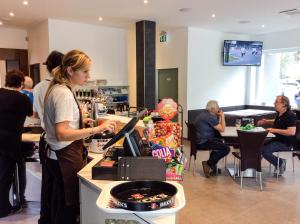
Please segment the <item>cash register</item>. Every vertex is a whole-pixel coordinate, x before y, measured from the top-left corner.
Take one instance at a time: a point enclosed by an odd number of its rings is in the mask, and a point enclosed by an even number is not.
[[[105,154],[103,159],[98,162],[92,169],[92,179],[113,180],[125,180],[134,179],[149,178],[158,180],[165,180],[165,164],[164,160],[154,158],[148,155],[151,155],[150,148],[143,142],[141,137],[139,133],[135,128],[135,126],[138,122],[145,114],[147,110],[143,110],[136,115],[108,142],[103,146],[103,150],[108,150]],[[117,147],[113,146],[114,144],[124,137],[123,147]],[[140,172],[142,168],[144,172]],[[157,176],[154,178],[152,176]]]

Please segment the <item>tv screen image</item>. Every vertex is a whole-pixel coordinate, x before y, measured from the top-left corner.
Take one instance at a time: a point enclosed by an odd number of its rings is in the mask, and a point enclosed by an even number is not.
[[[224,43],[223,65],[228,66],[260,66],[261,64],[261,60],[263,43],[260,41],[249,41],[229,40],[225,40]]]

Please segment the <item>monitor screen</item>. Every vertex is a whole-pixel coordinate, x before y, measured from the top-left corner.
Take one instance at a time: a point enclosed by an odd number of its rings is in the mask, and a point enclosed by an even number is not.
[[[125,137],[126,134],[130,135],[134,142],[136,142],[138,143],[133,145],[133,146],[137,145],[138,147],[140,144],[139,140],[137,141],[136,141],[138,137],[137,136],[136,137],[137,133],[133,131],[135,126],[141,118],[145,115],[146,111],[147,110],[144,110],[140,112],[127,123],[106,145],[104,145],[103,150],[104,150],[111,146],[121,139],[121,138]],[[132,149],[129,150],[133,150],[133,153],[128,153],[135,156],[138,153],[135,153],[136,149],[136,148]],[[130,143],[129,145],[131,146]],[[127,148],[127,145],[126,146]],[[127,149],[128,151],[128,148]]]
[[[225,39],[224,44],[223,65],[228,66],[260,66],[261,64],[262,51],[263,43],[260,41],[248,41],[230,40],[226,40]]]

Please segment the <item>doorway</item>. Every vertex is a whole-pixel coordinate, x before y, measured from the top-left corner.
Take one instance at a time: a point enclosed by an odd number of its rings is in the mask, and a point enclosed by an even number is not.
[[[31,64],[30,67],[30,75],[33,80],[34,86],[38,83],[40,82],[40,64],[38,63],[34,64]]]
[[[158,90],[157,95],[157,102],[164,98],[171,98],[176,102],[178,103],[178,68],[171,68],[169,69],[158,69],[157,76],[158,76],[157,81],[158,79],[157,86],[158,87],[157,90]]]

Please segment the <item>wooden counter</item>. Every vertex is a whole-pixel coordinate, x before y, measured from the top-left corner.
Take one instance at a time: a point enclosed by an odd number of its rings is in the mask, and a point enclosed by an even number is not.
[[[35,143],[39,142],[40,138],[40,136],[41,134],[25,133],[23,133],[22,136],[22,142],[31,142]]]

